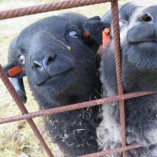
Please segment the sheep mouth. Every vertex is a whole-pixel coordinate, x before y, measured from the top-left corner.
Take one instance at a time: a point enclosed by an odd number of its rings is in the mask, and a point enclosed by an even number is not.
[[[146,40],[143,39],[141,40],[129,42],[132,44],[142,44],[146,43],[153,44],[157,44],[157,39],[149,39],[151,40],[146,39]]]
[[[53,75],[49,78],[54,78],[59,77],[68,73],[74,70],[74,68],[70,68],[66,70],[55,74],[56,75]]]
[[[48,74],[49,75],[46,79],[36,85],[40,86],[51,83],[56,80],[60,79],[66,75],[67,75],[74,70],[74,68],[70,68],[66,70],[55,74],[54,75]]]

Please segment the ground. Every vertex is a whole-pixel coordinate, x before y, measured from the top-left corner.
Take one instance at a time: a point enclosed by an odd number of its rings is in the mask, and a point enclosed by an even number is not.
[[[26,121],[17,122],[0,125],[0,157],[45,157],[47,156],[45,152],[40,145]],[[7,52],[9,45],[11,41],[23,28],[36,21],[45,17],[57,14],[61,12],[72,11],[78,12],[90,17],[97,15],[102,16],[106,10],[111,5],[108,3],[104,3],[104,4],[88,6],[86,7],[81,7],[69,10],[57,11],[46,13],[41,14],[22,17],[12,19],[4,20],[0,21],[0,63],[3,67],[7,62]],[[8,117],[21,114],[18,108],[11,97],[0,79],[0,118]],[[23,7],[28,6],[55,1],[53,0],[0,0],[0,11],[9,9]],[[62,155],[58,151],[57,147],[51,143],[50,139],[47,135],[43,123],[41,116],[40,118],[35,118],[34,120],[47,143],[56,157],[60,157]],[[26,88],[28,100],[26,106],[29,112],[39,111],[37,103],[34,100],[31,93],[27,83],[27,80],[25,79],[27,86]],[[123,2],[125,1],[120,1]]]

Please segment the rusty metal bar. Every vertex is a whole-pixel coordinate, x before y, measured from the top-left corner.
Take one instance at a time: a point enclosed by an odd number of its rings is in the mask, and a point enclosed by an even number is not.
[[[111,154],[120,152],[129,150],[136,149],[141,147],[143,146],[138,145],[135,145],[131,146],[126,146],[121,148],[117,148],[110,150],[103,151],[91,154],[83,155],[78,157],[98,157],[106,155],[110,155]]]
[[[0,122],[0,124],[2,124],[16,121],[28,119],[37,117],[41,116],[45,116],[59,113],[64,112],[70,111],[83,108],[89,107],[97,105],[101,105],[107,103],[113,102],[121,100],[129,99],[137,97],[144,96],[152,94],[155,94],[155,92],[136,92],[134,93],[130,93],[119,96],[116,96],[108,98],[99,99],[91,101],[79,103],[75,104],[67,105],[64,106],[51,109],[44,110],[36,112],[31,113],[27,113],[23,115],[15,116],[7,118],[2,119],[1,117]]]
[[[77,7],[90,5],[103,3],[112,1],[110,0],[66,0],[64,1],[52,3],[50,3],[39,5],[27,7],[16,9],[9,10],[5,11],[0,11],[0,20],[5,19],[17,17],[28,15],[30,15],[34,14],[47,12],[52,11],[64,9],[73,8]]]
[[[2,66],[0,64],[0,76],[4,84],[8,90],[10,94],[11,95],[18,106],[22,113],[23,114],[27,114],[28,112],[20,98],[14,88],[12,84],[11,83],[3,70]],[[29,118],[30,119],[27,119],[28,124],[29,124],[33,131],[35,135],[38,139],[43,147],[47,153],[49,157],[54,157],[46,143],[39,131],[35,124],[33,120]]]
[[[121,77],[121,59],[120,61],[121,55],[120,40],[119,23],[119,19],[118,4],[118,0],[112,0],[111,2],[112,16],[113,32],[114,41],[115,49],[115,58],[116,66],[117,82],[118,90],[118,94],[121,95],[123,94],[123,87]],[[122,146],[123,148],[126,147],[126,136],[125,119],[125,107],[124,100],[120,100],[119,102],[120,110],[120,118],[121,130]],[[123,157],[126,157],[126,153],[124,150],[122,153]]]

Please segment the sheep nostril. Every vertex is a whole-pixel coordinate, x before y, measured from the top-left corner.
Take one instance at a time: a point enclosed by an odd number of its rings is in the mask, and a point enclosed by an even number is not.
[[[45,57],[44,61],[45,65],[48,65],[52,63],[52,61],[53,63],[56,57],[55,53],[54,55],[48,56]]]
[[[35,60],[33,60],[32,65],[33,68],[40,68],[42,66],[41,63]]]
[[[141,20],[145,22],[149,22],[152,21],[152,16],[151,15],[146,13],[147,14],[144,14],[141,18]]]
[[[49,56],[51,57],[48,57],[47,61],[47,65],[48,65],[53,62],[55,57]]]

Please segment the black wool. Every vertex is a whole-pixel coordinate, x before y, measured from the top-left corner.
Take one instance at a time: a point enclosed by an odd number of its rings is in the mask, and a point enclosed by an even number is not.
[[[33,94],[41,109],[48,109],[86,101],[100,98],[100,92],[101,88],[98,76],[98,71],[96,67],[95,59],[97,44],[90,39],[88,41],[84,35],[83,23],[88,19],[84,16],[76,13],[65,13],[57,16],[53,16],[39,21],[27,27],[15,38],[11,44],[9,52],[9,65],[14,66],[19,66],[25,69],[22,73],[18,74],[12,78],[13,84],[23,100],[26,101],[24,86],[22,77],[26,76]],[[58,144],[65,157],[73,157],[98,151],[98,147],[96,135],[96,129],[99,122],[98,118],[99,106],[87,108],[61,113],[44,117],[45,125],[54,143]],[[6,66],[5,68],[7,71],[10,66]]]

